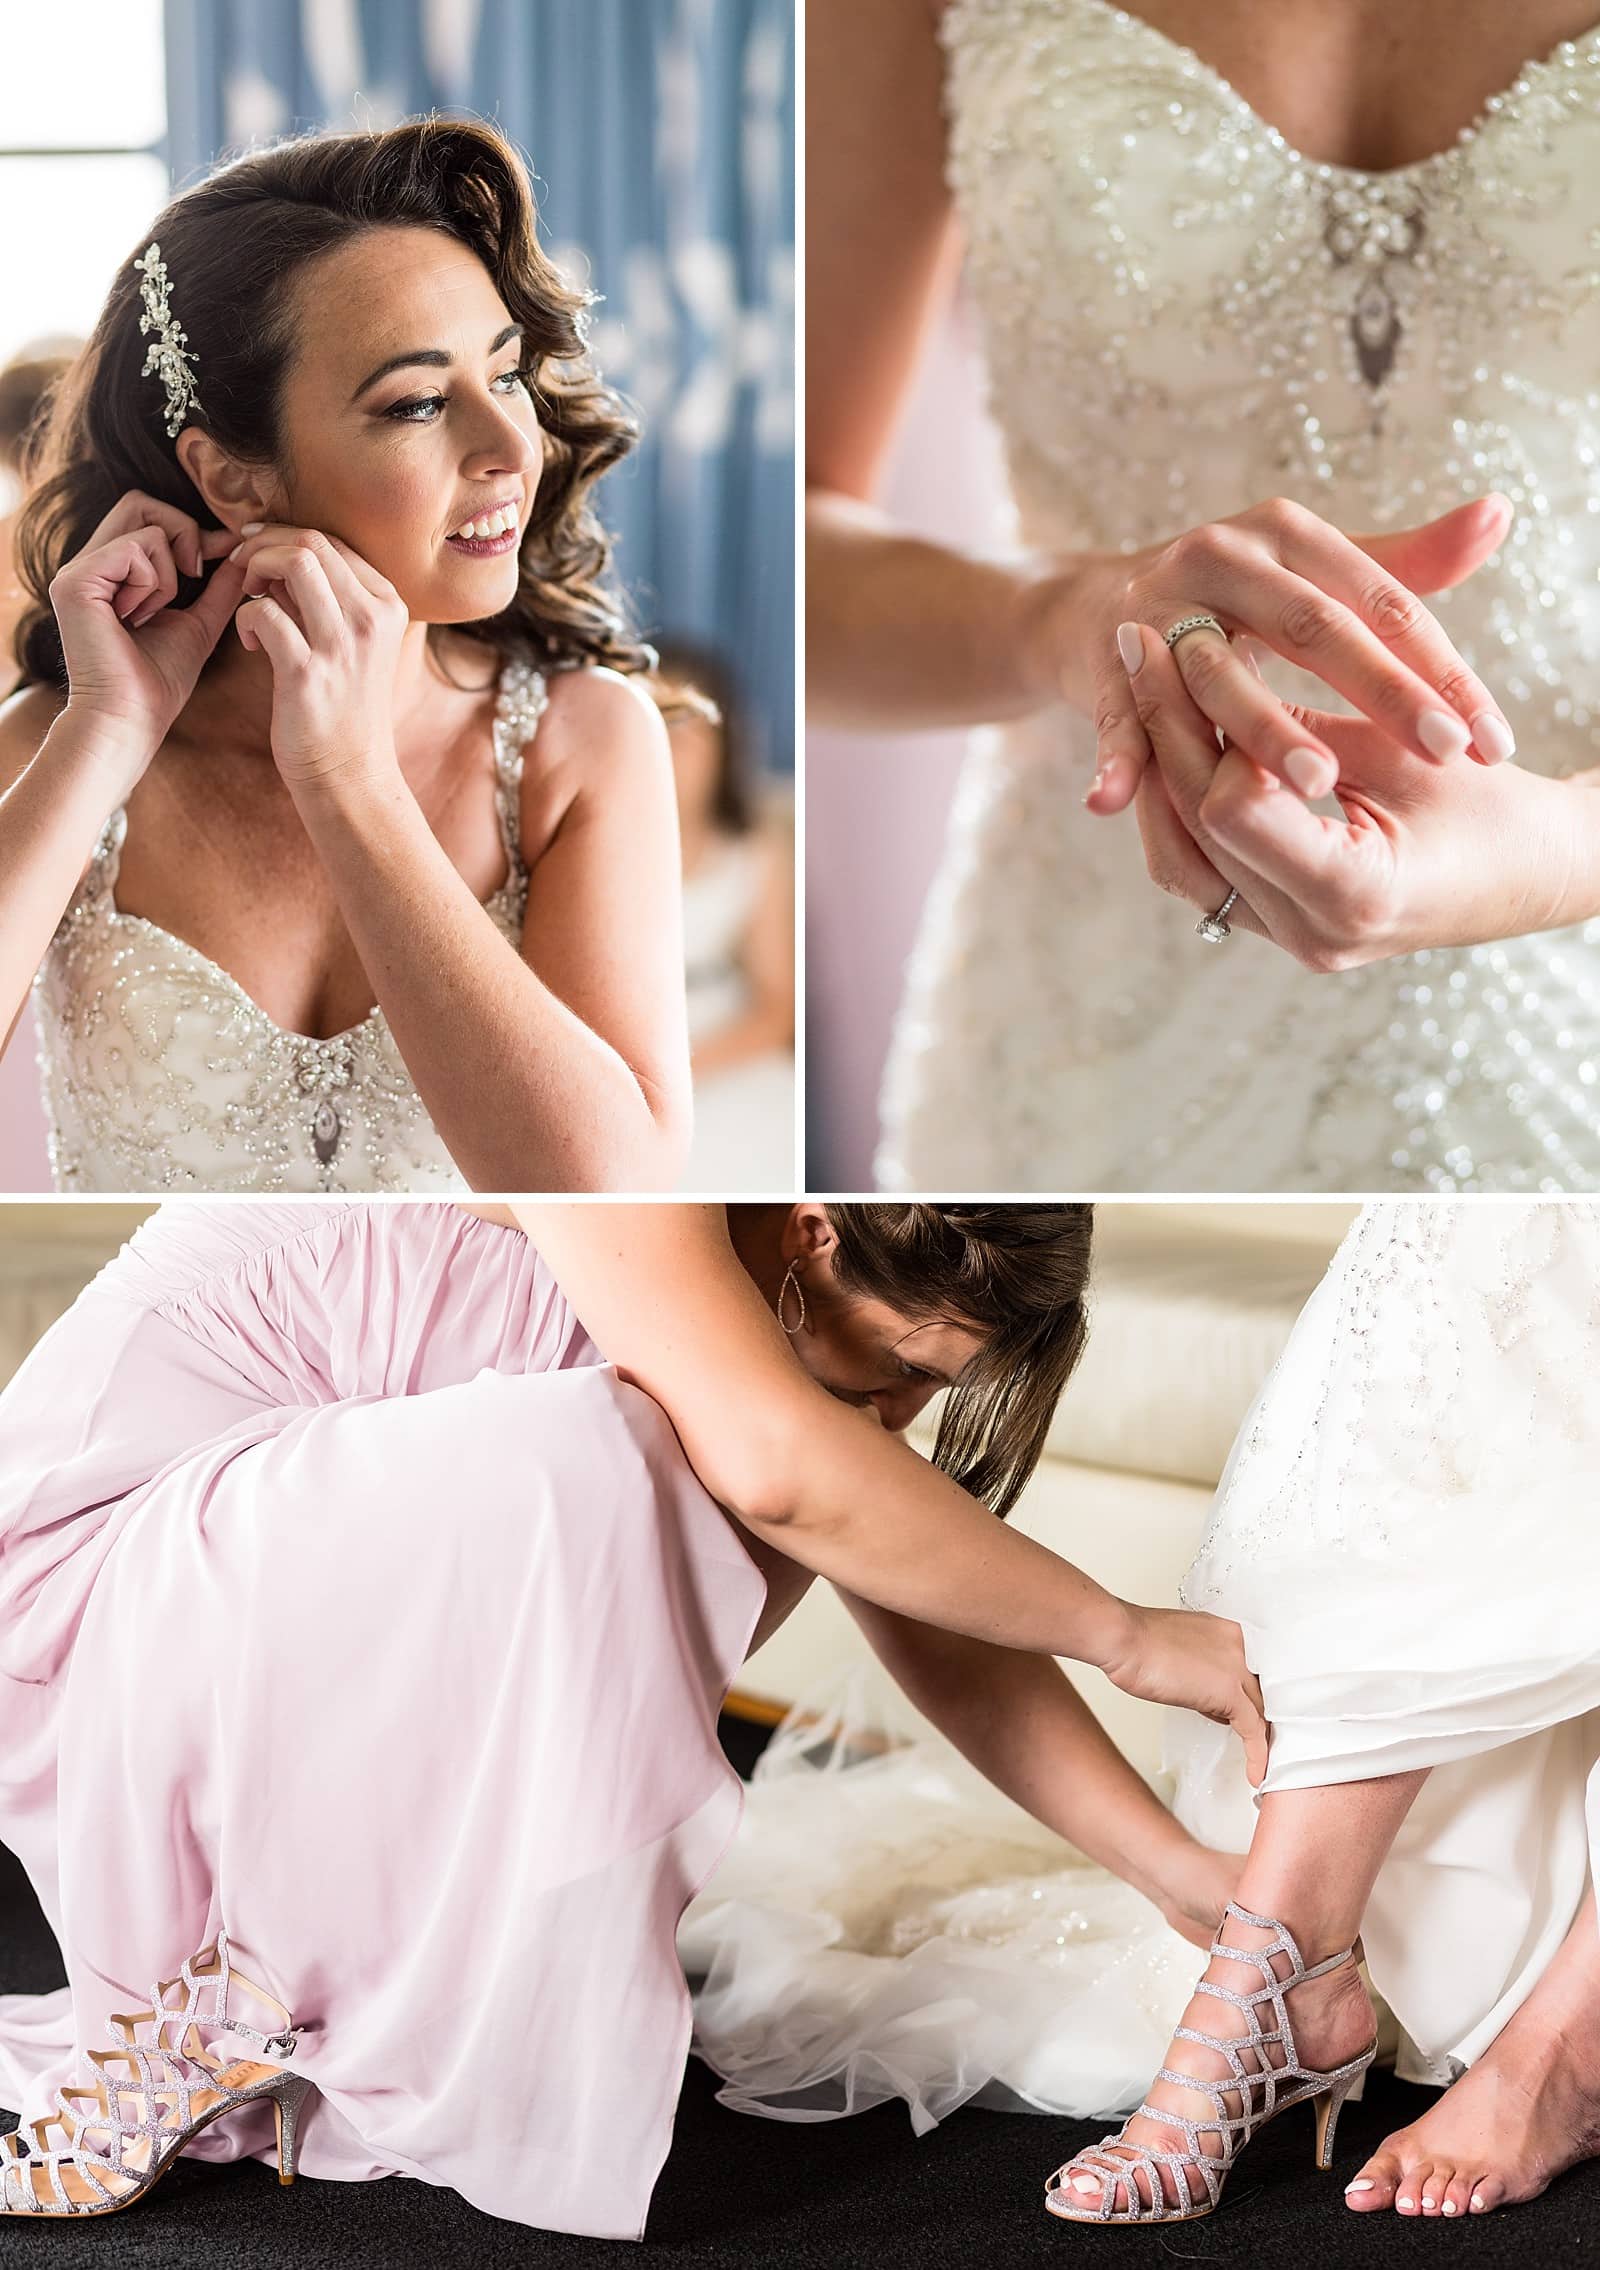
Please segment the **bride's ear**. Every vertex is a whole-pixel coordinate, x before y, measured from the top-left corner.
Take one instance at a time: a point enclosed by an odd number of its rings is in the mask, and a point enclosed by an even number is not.
[[[246,522],[280,518],[278,482],[269,469],[247,465],[228,454],[209,434],[191,425],[177,438],[176,453],[179,463],[215,518],[224,526],[238,532]]]

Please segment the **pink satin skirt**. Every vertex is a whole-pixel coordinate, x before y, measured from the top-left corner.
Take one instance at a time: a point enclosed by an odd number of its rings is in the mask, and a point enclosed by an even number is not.
[[[639,2238],[671,2133],[691,2025],[675,1927],[736,1827],[741,1791],[716,1742],[716,1711],[750,1643],[765,1587],[730,1522],[696,1480],[661,1409],[606,1365],[525,1237],[442,1205],[195,1203],[162,1209],[50,1331],[0,1399],[0,1839],[20,1856],[61,1944],[70,1984],[56,1995],[0,1997],[0,2103],[30,2119],[46,2111],[83,2050],[110,2046],[104,2022],[225,1928],[239,1966],[289,2007],[303,2032],[292,2066],[316,2084],[303,2126],[302,2172],[347,2181],[398,2173],[454,2188],[484,2211],[553,2230]],[[202,2132],[196,2157],[271,2156],[271,2113],[262,2105]]]

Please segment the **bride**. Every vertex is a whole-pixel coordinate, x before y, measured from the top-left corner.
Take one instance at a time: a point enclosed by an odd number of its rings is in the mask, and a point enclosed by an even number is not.
[[[1181,1829],[1096,1727],[1051,1656],[1094,1660],[1124,1689],[1218,1714],[1262,1771],[1265,1731],[1236,1626],[1208,1615],[1132,1607],[1005,1523],[1084,1342],[1089,1208],[877,1205],[378,1207],[359,1203],[172,1206],[157,1213],[34,1350],[0,1400],[0,1838],[22,1860],[63,1951],[69,1984],[53,1996],[0,1998],[0,2102],[22,2110],[23,2130],[0,2142],[0,2211],[21,2216],[103,2212],[133,2204],[180,2153],[277,2155],[280,2170],[355,2181],[395,2172],[456,2189],[485,2211],[556,2229],[637,2238],[671,2137],[691,2019],[673,1934],[736,1824],[741,1793],[716,1741],[715,1713],[745,1653],[780,1624],[818,1574],[840,1586],[884,1659],[1014,1799],[1097,1857],[1203,1942],[1224,1909],[1238,1864]],[[949,1389],[932,1465],[895,1438],[941,1387]]]
[[[759,1778],[732,1858],[690,1917],[687,1944],[709,1978],[697,2011],[697,2043],[746,2108],[813,2118],[896,2092],[938,2115],[977,2093],[1077,2115],[1139,2105],[1118,2138],[1076,2156],[1050,2180],[1049,2209],[1070,2219],[1150,2222],[1211,2211],[1260,2119],[1310,2098],[1320,2163],[1332,2163],[1339,2106],[1373,2059],[1374,1991],[1399,2023],[1405,2077],[1448,2085],[1427,2114],[1346,2175],[1352,2209],[1450,2217],[1526,2200],[1600,2145],[1600,1943],[1593,1884],[1600,1833],[1600,1544],[1588,1512],[1600,1429],[1595,1380],[1600,1209],[1590,1204],[1444,1205],[1372,1204],[1352,1228],[1240,1430],[1184,1599],[1241,1623],[1271,1724],[1268,1771],[1255,1800],[1202,1726],[1175,1723],[1176,1813],[1201,1840],[1249,1851],[1206,1970],[1187,2007],[1171,1938],[1058,1847],[1048,1874],[984,1808],[962,1800],[926,1745],[835,1773],[826,1789],[799,1792],[813,1863],[793,1889],[783,1853],[797,1777]],[[932,1908],[908,1859],[935,1836],[964,1850],[960,1897]],[[870,1954],[810,1933],[811,1921],[869,1903],[863,1880],[876,1889]],[[870,1781],[871,1844],[860,1836],[856,1775]],[[755,1995],[788,2023],[763,2030]]]
[[[22,687],[0,710],[0,1035],[13,1031],[33,980],[55,1178],[65,1190],[607,1190],[670,1187],[686,1154],[690,1105],[672,772],[658,715],[632,677],[650,662],[611,597],[593,484],[630,446],[632,423],[584,356],[583,303],[541,252],[522,161],[495,128],[431,119],[373,133],[316,135],[240,159],[178,195],[124,267],[56,408],[18,538],[32,605],[17,631]]]
[[[1380,8],[1371,0],[1117,9],[1106,0],[821,0],[812,10],[808,251],[810,692],[819,717],[869,730],[978,724],[890,1060],[879,1178],[899,1189],[1600,1189],[1600,833],[1594,789],[1600,279],[1591,248],[1600,129],[1600,33],[1592,0]],[[922,336],[953,279],[959,226],[1021,535],[1011,563],[911,539],[868,505]]]

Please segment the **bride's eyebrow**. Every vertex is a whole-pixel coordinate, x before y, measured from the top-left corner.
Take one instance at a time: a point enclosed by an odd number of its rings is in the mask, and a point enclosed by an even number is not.
[[[363,379],[350,398],[352,405],[383,378],[400,368],[422,366],[437,368],[450,368],[454,359],[444,349],[414,349],[404,351],[386,360]],[[514,338],[521,337],[521,326],[512,322],[502,329],[489,344],[487,354],[492,357]]]

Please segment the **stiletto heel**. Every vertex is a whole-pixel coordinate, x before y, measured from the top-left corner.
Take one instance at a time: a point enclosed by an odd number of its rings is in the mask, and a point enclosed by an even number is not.
[[[294,2076],[284,2080],[273,2094],[280,2185],[287,2186],[295,2181],[297,2128],[299,2113],[312,2084],[304,2077]]]
[[[274,2106],[280,2183],[295,2179],[298,2120],[312,2082],[283,2068],[299,2042],[289,2010],[232,1966],[226,1933],[219,1931],[213,1944],[182,1963],[179,1979],[155,1982],[148,2009],[106,2019],[116,2049],[88,2053],[90,2080],[58,2091],[56,2111],[0,2138],[0,2215],[94,2215],[119,2211],[146,2195],[200,2130],[239,2105],[270,2096]],[[230,1993],[237,1987],[283,2022],[271,2033],[246,2025],[229,2012]],[[254,2044],[264,2056],[243,2061],[236,2051],[239,2040]],[[180,2006],[166,1999],[179,1986],[186,1991]]]
[[[1215,2082],[1163,2067],[1156,2079],[1210,2099],[1214,2117],[1201,2122],[1145,2101],[1134,2115],[1159,2122],[1180,2133],[1183,2150],[1165,2150],[1128,2141],[1125,2132],[1078,2153],[1047,2180],[1046,2208],[1061,2219],[1116,2224],[1171,2222],[1196,2219],[1214,2212],[1238,2152],[1261,2124],[1294,2104],[1315,2103],[1317,2165],[1331,2167],[1338,2112],[1355,2082],[1373,2062],[1376,2044],[1332,2071],[1316,2071],[1301,2063],[1285,2001],[1294,1988],[1328,1974],[1356,1955],[1353,1946],[1308,1967],[1286,1926],[1228,1904],[1223,1917],[1274,1935],[1268,1946],[1249,1950],[1213,1941],[1211,1956],[1258,1968],[1263,1983],[1243,1994],[1201,1978],[1195,1992],[1228,2003],[1243,2014],[1250,2030],[1233,2038],[1210,2036],[1180,2024],[1174,2037],[1218,2053],[1230,2068],[1227,2079]],[[1069,2189],[1074,2177],[1092,2178],[1100,2196]],[[1170,2179],[1178,2203],[1168,2204],[1163,2173]],[[1262,2009],[1270,2008],[1272,2024],[1263,2025]],[[1119,2186],[1128,2203],[1116,2208]]]
[[[1317,2167],[1324,2172],[1332,2168],[1335,2133],[1340,2109],[1359,2075],[1352,2073],[1342,2081],[1315,2100],[1316,2137],[1315,2142]]]

